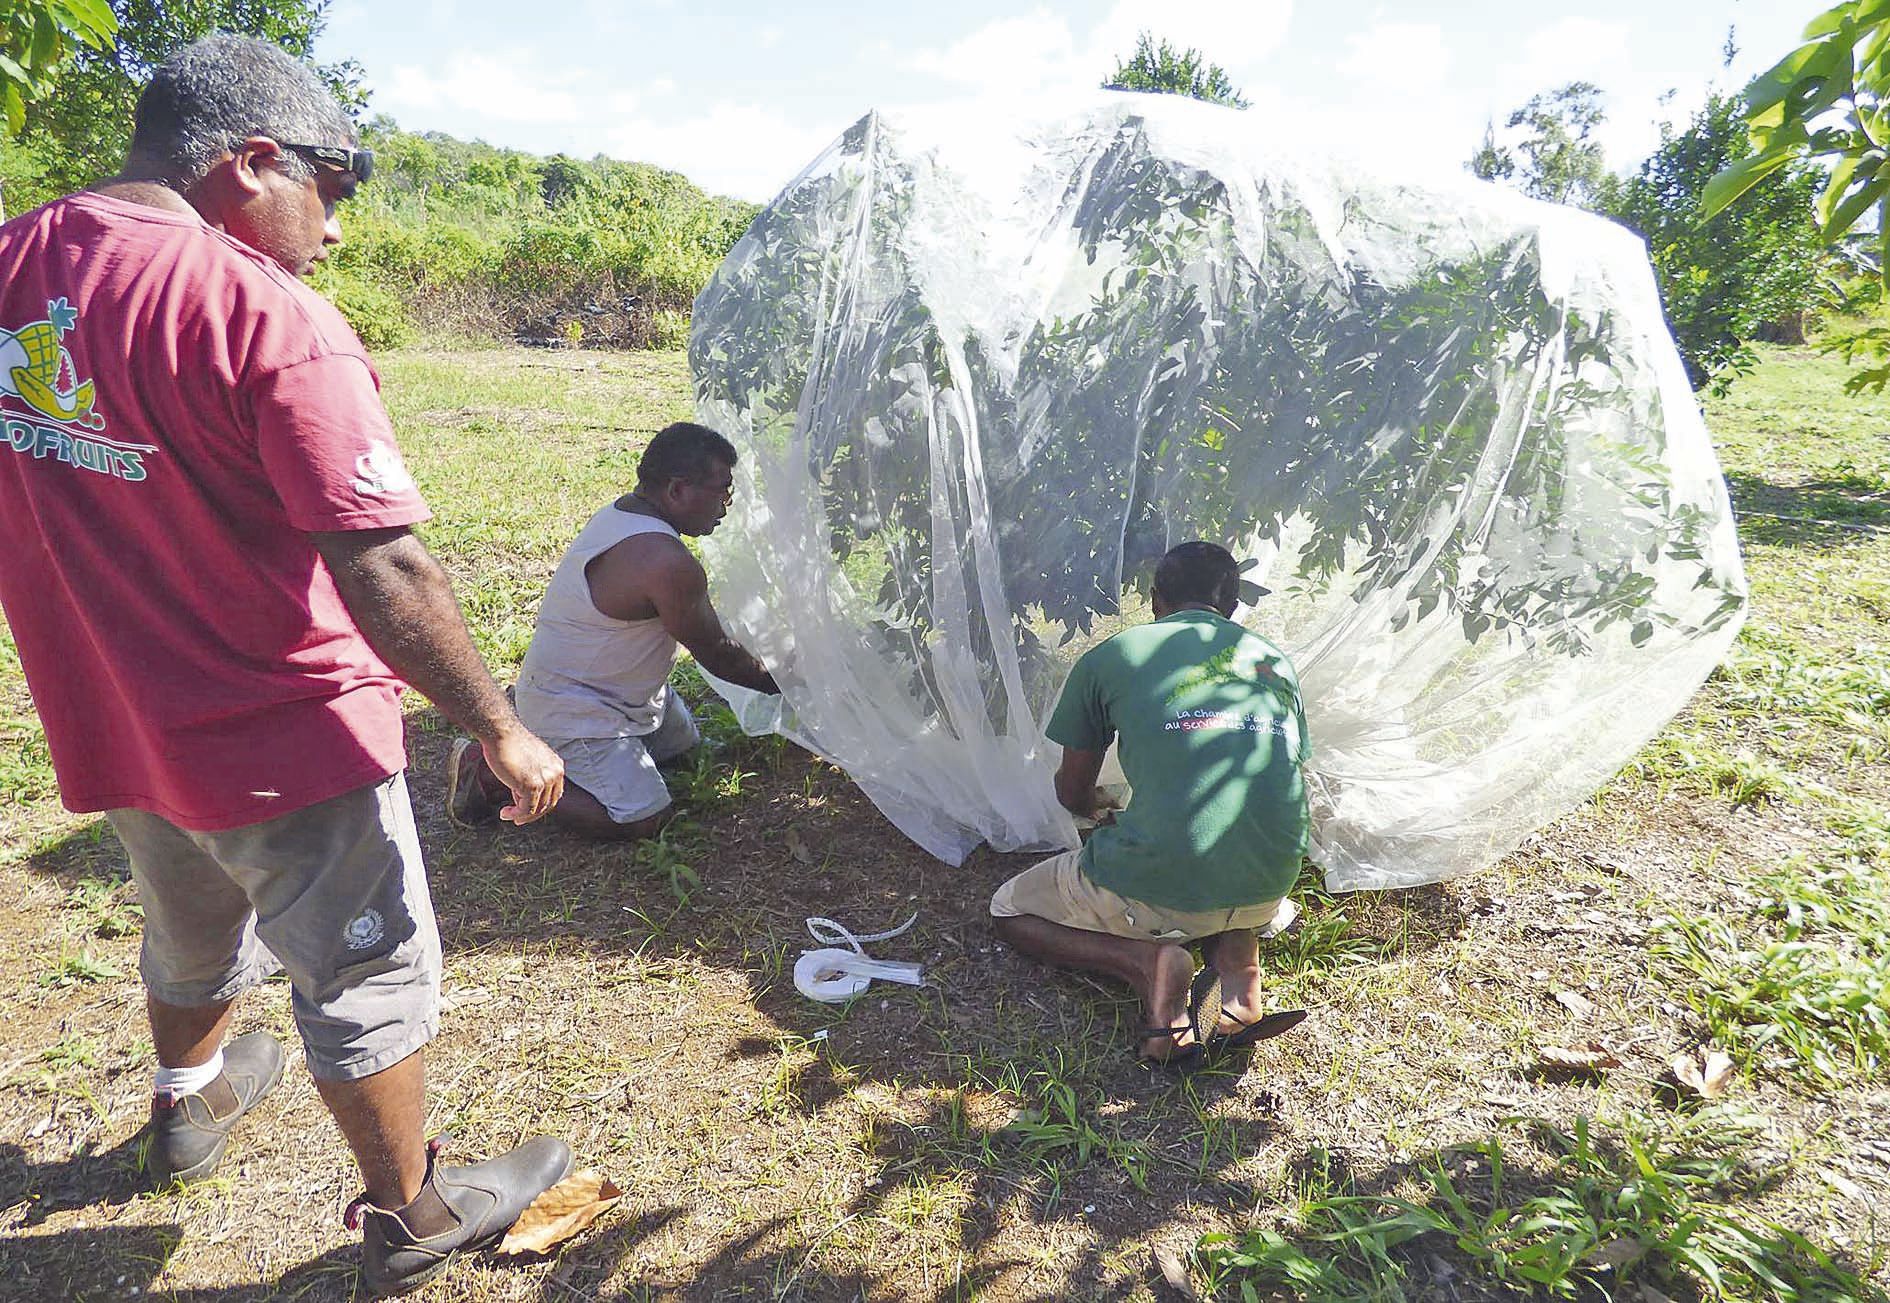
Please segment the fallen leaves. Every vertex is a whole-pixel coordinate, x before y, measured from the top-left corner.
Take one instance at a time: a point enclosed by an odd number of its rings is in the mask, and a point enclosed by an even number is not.
[[[1593,1015],[1595,1007],[1593,1002],[1578,993],[1566,990],[1558,990],[1553,993],[1553,998],[1578,1020],[1586,1021]]]
[[[1624,1063],[1616,1052],[1599,1041],[1589,1041],[1577,1047],[1567,1048],[1544,1046],[1537,1049],[1538,1064],[1543,1068],[1557,1071],[1594,1073],[1622,1067]]]
[[[617,1203],[623,1192],[598,1172],[585,1170],[573,1174],[545,1191],[525,1209],[495,1251],[500,1255],[546,1254],[583,1230]]]
[[[1172,1249],[1156,1246],[1151,1251],[1153,1263],[1164,1282],[1185,1300],[1196,1303],[1200,1296],[1194,1288],[1181,1257]]]
[[[1703,1046],[1694,1050],[1682,1052],[1670,1061],[1669,1068],[1676,1083],[1703,1099],[1717,1099],[1725,1093],[1733,1077],[1733,1064],[1729,1056],[1717,1048]]]

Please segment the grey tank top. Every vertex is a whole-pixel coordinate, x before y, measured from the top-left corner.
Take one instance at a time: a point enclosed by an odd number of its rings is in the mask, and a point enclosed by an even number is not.
[[[593,603],[585,570],[591,560],[625,539],[648,533],[677,534],[667,523],[654,517],[623,511],[612,504],[597,512],[578,534],[549,582],[515,692],[517,712],[526,727],[548,741],[640,736],[654,732],[663,718],[668,696],[667,678],[679,646],[657,619],[623,621],[602,614]]]

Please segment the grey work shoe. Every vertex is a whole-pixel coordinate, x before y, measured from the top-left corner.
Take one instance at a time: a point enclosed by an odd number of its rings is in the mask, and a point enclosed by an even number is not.
[[[208,1179],[219,1166],[235,1123],[276,1086],[284,1070],[284,1053],[278,1041],[260,1030],[236,1038],[225,1045],[223,1073],[199,1092],[175,1098],[159,1095],[153,1098],[146,1166],[160,1187]]]
[[[505,1154],[485,1162],[460,1166],[443,1166],[436,1160],[444,1142],[437,1139],[428,1145],[428,1173],[419,1195],[402,1209],[381,1209],[361,1198],[350,1205],[345,1220],[350,1229],[364,1228],[362,1273],[369,1291],[377,1297],[405,1293],[442,1274],[457,1253],[495,1243],[542,1192],[568,1176],[573,1166],[572,1150],[561,1140],[542,1136],[531,1138]]]
[[[485,795],[480,773],[483,763],[483,748],[473,738],[460,738],[454,743],[446,767],[446,812],[451,822],[459,827],[471,828],[492,822],[498,816],[499,806]]]

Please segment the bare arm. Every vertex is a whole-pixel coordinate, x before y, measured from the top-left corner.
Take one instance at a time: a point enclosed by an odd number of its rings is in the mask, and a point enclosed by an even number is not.
[[[563,765],[555,752],[524,728],[472,644],[447,576],[417,537],[403,528],[316,533],[309,537],[332,574],[344,603],[371,647],[401,677],[433,702],[441,713],[480,742],[492,771],[512,790],[516,803],[501,814],[521,824],[548,814],[563,792]]]
[[[678,541],[665,538],[632,557],[622,543],[593,561],[587,575],[594,603],[602,613],[622,619],[650,618],[639,606],[646,600],[667,632],[688,650],[703,669],[731,683],[766,693],[779,693],[779,688],[765,665],[728,634],[709,599],[706,574],[697,559]]]
[[[1104,752],[1064,747],[1061,762],[1055,777],[1055,789],[1059,803],[1074,815],[1095,820],[1103,812],[1096,785],[1104,760]]]

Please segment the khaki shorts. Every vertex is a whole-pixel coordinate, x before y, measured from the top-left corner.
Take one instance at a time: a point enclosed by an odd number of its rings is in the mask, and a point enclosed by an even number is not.
[[[164,1004],[187,1008],[223,1003],[281,970],[291,979],[293,1011],[312,1075],[329,1080],[353,1080],[391,1067],[421,1047],[437,1031],[441,949],[403,774],[265,822],[216,833],[186,831],[151,813],[124,808],[106,815],[127,850],[145,916],[140,971],[149,992]]]
[[[1005,882],[991,898],[990,913],[995,917],[1034,916],[1069,927],[1143,941],[1181,943],[1229,931],[1266,929],[1280,911],[1281,899],[1233,909],[1190,912],[1166,909],[1124,897],[1090,880],[1080,867],[1081,850],[1071,850],[1046,859]]]
[[[653,815],[670,806],[671,797],[658,765],[685,754],[701,740],[697,726],[681,695],[672,690],[663,716],[654,732],[643,736],[564,740],[545,739],[565,763],[567,780],[595,798],[615,823],[631,823]]]

